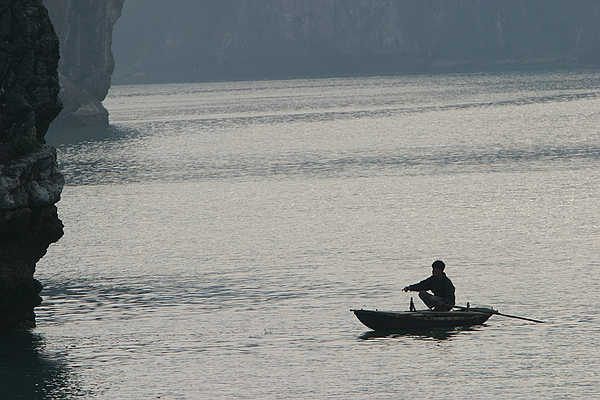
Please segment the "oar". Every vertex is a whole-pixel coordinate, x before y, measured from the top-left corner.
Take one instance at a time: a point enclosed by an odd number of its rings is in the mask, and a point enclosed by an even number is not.
[[[494,314],[506,317],[524,320],[539,323],[545,323],[545,321],[538,320],[529,318],[511,315],[501,313],[495,310],[491,309],[489,311],[493,314]],[[454,308],[465,309],[471,309],[473,308],[458,306],[454,306]]]

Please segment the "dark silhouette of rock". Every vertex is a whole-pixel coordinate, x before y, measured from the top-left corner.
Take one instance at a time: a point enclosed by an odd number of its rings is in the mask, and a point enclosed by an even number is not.
[[[44,0],[44,5],[47,7],[61,44],[59,69],[61,88],[59,95],[65,108],[51,126],[58,128],[94,127],[108,125],[108,112],[102,104],[110,87],[114,61],[111,49],[113,27],[120,15],[124,0]]]
[[[185,0],[127,0],[119,25],[115,28],[113,49],[117,63],[113,79],[117,83],[155,82],[384,74],[578,67],[598,67],[600,63],[600,0],[268,0],[231,0],[209,1]]]
[[[57,241],[63,235],[63,226],[57,215],[56,203],[60,198],[64,180],[58,169],[55,149],[45,143],[44,137],[52,120],[59,114],[62,106],[58,98],[59,86],[57,71],[59,56],[59,42],[45,8],[40,0],[0,0],[0,331],[26,330],[35,326],[34,307],[40,304],[41,284],[33,277],[36,263],[45,253],[50,244]]]

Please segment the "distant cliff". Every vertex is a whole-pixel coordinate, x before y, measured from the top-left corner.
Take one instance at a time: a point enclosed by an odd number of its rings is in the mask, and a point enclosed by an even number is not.
[[[61,87],[60,97],[65,107],[52,127],[65,127],[98,126],[108,125],[108,113],[102,104],[110,87],[114,61],[111,49],[113,27],[120,15],[124,0],[43,0],[49,12],[60,41],[60,52],[61,56],[59,68]]]
[[[47,13],[40,0],[0,0],[0,331],[24,330],[35,326],[34,307],[40,304],[41,284],[33,277],[37,261],[45,254],[49,245],[59,239],[63,233],[63,226],[57,215],[55,203],[59,201],[64,182],[63,177],[58,169],[55,149],[45,143],[44,138],[50,123],[60,112],[61,104],[58,99],[59,85],[57,70],[59,57],[58,40]]]
[[[464,70],[542,68],[599,66],[600,60],[600,0],[280,0],[231,0],[209,1],[183,0],[127,0],[120,23],[115,29],[113,50],[118,64],[113,79],[117,82],[193,81],[197,80],[307,76],[386,74]]]

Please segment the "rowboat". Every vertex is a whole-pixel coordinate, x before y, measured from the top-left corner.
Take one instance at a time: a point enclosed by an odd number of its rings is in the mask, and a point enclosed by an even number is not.
[[[473,308],[468,302],[466,307],[454,305],[455,311],[417,311],[411,296],[409,311],[387,311],[356,309],[351,310],[362,323],[375,331],[399,332],[426,329],[444,329],[477,325],[481,325],[487,321],[492,315],[496,315],[538,323],[544,323],[544,321],[525,317],[506,314],[501,313],[492,308]]]
[[[497,314],[496,310],[485,308],[466,308],[461,310],[443,312],[439,311],[386,311],[355,309],[351,310],[364,325],[376,331],[401,331],[419,329],[446,328],[463,327],[475,325],[480,325],[487,321],[492,314]]]

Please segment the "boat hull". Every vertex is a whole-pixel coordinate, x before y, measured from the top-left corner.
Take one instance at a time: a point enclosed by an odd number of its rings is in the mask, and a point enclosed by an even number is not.
[[[366,326],[376,331],[401,331],[417,329],[444,328],[450,328],[464,326],[480,325],[487,321],[493,313],[489,313],[480,311],[454,311],[446,312],[424,311],[384,311],[364,310],[352,310],[358,319]]]

